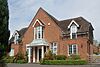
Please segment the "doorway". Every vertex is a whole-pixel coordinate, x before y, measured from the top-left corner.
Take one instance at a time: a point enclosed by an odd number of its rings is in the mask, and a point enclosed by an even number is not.
[[[41,59],[42,50],[40,49],[39,49],[39,62]]]

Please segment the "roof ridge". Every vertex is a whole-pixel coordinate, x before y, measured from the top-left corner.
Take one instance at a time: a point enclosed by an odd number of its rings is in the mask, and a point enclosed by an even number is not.
[[[62,20],[58,21],[60,22],[68,20],[71,20],[80,18],[84,18],[80,16],[78,17],[71,18]]]

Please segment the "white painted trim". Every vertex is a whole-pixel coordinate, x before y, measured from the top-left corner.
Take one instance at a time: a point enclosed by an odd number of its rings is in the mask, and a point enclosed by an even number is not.
[[[72,33],[70,33],[70,39],[72,39]]]
[[[52,44],[51,43],[50,46],[50,51],[51,49],[51,45],[52,45],[52,52],[56,54],[57,56],[57,49],[58,43],[56,42],[52,42]],[[56,51],[53,50],[56,48]],[[53,45],[56,44],[56,46]]]
[[[11,48],[11,51],[9,52],[9,56],[14,56],[14,48]]]
[[[37,47],[37,62],[39,62],[39,47]]]
[[[35,63],[35,47],[33,47],[33,63]]]
[[[43,29],[42,28],[44,27],[40,26],[40,39],[42,39],[43,35],[42,37],[42,33]]]
[[[45,26],[38,20],[40,19],[36,19],[36,20],[33,25],[33,28],[35,26],[36,22],[40,22],[38,23],[42,26]]]
[[[75,38],[77,38],[77,27],[76,25],[73,29],[71,25],[70,30],[70,39],[72,39],[72,34],[75,33],[76,34]],[[74,33],[73,31],[74,28]]]
[[[72,55],[73,53],[73,46],[76,45],[76,54],[78,54],[78,45],[76,44],[71,44],[72,46]],[[67,48],[68,48],[68,56],[70,56],[69,51],[69,44]]]
[[[43,35],[42,30],[43,32],[43,26],[37,26],[39,27],[34,27],[34,39],[43,39]],[[40,38],[38,34],[38,33],[40,33]]]
[[[26,52],[28,50],[29,51],[28,54],[28,63],[31,63],[31,51],[32,49],[29,45],[31,44],[26,44]]]
[[[28,59],[28,63],[31,63],[31,47],[29,47],[29,52]]]
[[[26,44],[26,47],[30,46],[30,44]]]
[[[76,20],[72,20],[70,24],[68,26],[68,30],[71,26],[73,22],[78,28],[80,26],[74,21]]]
[[[14,44],[18,44],[17,38],[18,40],[19,38],[19,34],[17,30],[16,29],[12,36],[14,37]],[[16,35],[15,36],[15,34],[16,34]]]
[[[41,47],[42,51],[42,57],[41,57],[43,60],[44,56],[44,46]]]
[[[76,43],[76,54],[80,54],[78,52],[78,45]]]
[[[36,33],[35,35],[36,31],[36,28],[34,26],[34,40],[36,37],[35,38]]]
[[[16,36],[15,35],[16,32],[19,37],[19,35],[17,31],[18,30],[15,30],[12,36]]]

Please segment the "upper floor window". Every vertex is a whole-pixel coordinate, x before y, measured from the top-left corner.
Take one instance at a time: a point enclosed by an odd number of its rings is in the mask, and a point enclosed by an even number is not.
[[[76,54],[77,54],[77,51],[78,49],[76,44],[73,44],[68,46],[69,52],[68,50],[69,55]]]
[[[77,37],[77,26],[74,24],[73,23],[70,29],[70,35],[71,39],[76,39]]]
[[[14,38],[14,43],[17,44],[18,44],[18,41],[19,37],[18,33],[15,33]]]
[[[76,20],[72,20],[68,26],[68,29],[70,29],[70,38],[72,39],[76,39],[77,37],[77,28],[80,26],[74,21]]]
[[[51,42],[50,49],[52,52],[52,53],[57,55],[57,43],[53,42],[52,44]]]
[[[35,36],[34,35],[35,39],[42,39],[43,37],[43,27],[42,26],[38,26],[34,28],[34,32]]]
[[[10,56],[14,56],[14,48],[11,48],[11,50],[9,54]]]

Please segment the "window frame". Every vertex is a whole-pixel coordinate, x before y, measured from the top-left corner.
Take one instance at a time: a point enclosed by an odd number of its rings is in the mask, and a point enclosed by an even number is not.
[[[56,42],[52,42],[50,45],[50,49],[52,52],[52,53],[57,55],[57,43]]]
[[[11,51],[9,53],[10,56],[14,56],[14,48],[11,48]]]
[[[78,52],[78,45],[76,44],[70,44],[72,45],[68,45],[68,56],[72,55],[72,54],[76,54],[77,56]],[[74,52],[74,45],[75,47],[75,51],[77,52]],[[69,49],[71,48],[71,50]],[[71,53],[69,52],[71,51]],[[71,47],[70,47],[70,46],[71,46]]]
[[[14,38],[14,44],[18,44],[18,41],[19,37],[18,33],[15,33]]]
[[[74,24],[72,24],[70,28],[70,39],[77,39],[77,26]],[[75,34],[75,36],[72,35]]]
[[[34,39],[42,39],[43,37],[43,26],[38,26],[34,28]]]

